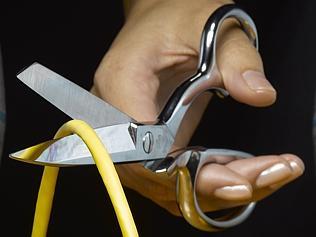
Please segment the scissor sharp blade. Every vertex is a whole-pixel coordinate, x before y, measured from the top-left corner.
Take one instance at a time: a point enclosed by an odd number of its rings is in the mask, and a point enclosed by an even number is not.
[[[115,125],[107,127],[103,127],[95,129],[98,137],[102,141],[110,155],[114,163],[120,163],[146,161],[161,159],[166,157],[173,143],[174,139],[168,129],[165,125],[142,125],[138,126],[132,123],[127,123],[125,124]],[[87,147],[82,140],[76,135],[71,135],[60,139],[51,140],[25,149],[11,154],[10,157],[17,160],[40,165],[59,166],[90,165],[95,163]]]
[[[25,161],[31,163],[49,165],[85,165],[94,164],[94,161],[91,156],[90,152],[85,144],[80,137],[74,134],[54,141],[52,140],[26,149],[10,154],[10,157],[17,160]],[[130,157],[134,157],[134,152],[136,152],[134,141],[129,132],[130,123],[125,124],[116,125],[94,129],[100,139],[106,147],[107,150],[111,156],[113,162],[116,163],[126,162],[130,161]]]
[[[29,87],[55,106],[73,119],[78,119],[83,120],[90,124],[94,128],[118,124],[121,124],[134,121],[130,117],[91,93],[65,78],[49,69],[38,63],[34,63],[16,76]]]

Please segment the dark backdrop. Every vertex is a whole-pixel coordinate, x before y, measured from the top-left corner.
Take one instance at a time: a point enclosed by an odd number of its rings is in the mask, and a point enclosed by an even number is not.
[[[306,166],[305,174],[290,185],[259,203],[251,218],[239,226],[221,233],[211,234],[195,230],[181,218],[174,217],[144,198],[130,190],[126,190],[137,226],[141,236],[173,236],[174,231],[185,236],[306,236],[310,231],[314,233],[315,217],[315,181],[312,140],[312,121],[315,84],[314,74],[316,49],[315,18],[313,11],[316,7],[315,1],[237,1],[253,16],[259,31],[260,49],[264,62],[267,76],[278,91],[278,99],[275,105],[269,108],[254,109],[237,103],[229,99],[212,101],[205,116],[191,142],[192,145],[233,148],[248,151],[255,154],[263,154],[291,152],[301,156]],[[91,88],[94,71],[123,23],[122,7],[119,1],[112,0],[105,3],[88,1],[71,3],[67,1],[36,2],[32,1],[1,1],[0,9],[1,21],[0,33],[4,66],[7,109],[7,126],[4,151],[1,168],[1,222],[0,236],[30,236],[37,194],[43,167],[24,164],[8,159],[9,153],[51,138],[59,127],[69,118],[25,86],[14,77],[19,70],[35,61],[39,62],[87,89]],[[97,170],[92,166],[61,169],[54,204],[48,236],[119,236],[120,232],[112,207]]]

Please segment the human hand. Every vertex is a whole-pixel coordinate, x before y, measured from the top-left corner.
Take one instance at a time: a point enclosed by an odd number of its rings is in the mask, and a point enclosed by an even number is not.
[[[209,16],[215,9],[230,1],[219,1],[199,0],[200,5],[188,0],[153,1],[139,0],[131,3],[127,11],[127,19],[125,24],[102,61],[96,73],[92,92],[131,116],[138,121],[155,121],[157,116],[175,87],[186,78],[194,73],[197,65],[199,50],[200,37],[204,24]],[[291,154],[254,157],[250,159],[233,161],[225,165],[210,164],[203,167],[198,177],[197,190],[201,205],[205,211],[217,210],[244,204],[262,199],[301,175],[304,170],[304,164],[299,158]],[[268,106],[274,103],[276,96],[276,92],[265,77],[262,62],[260,56],[236,22],[228,19],[223,26],[218,39],[217,50],[217,63],[222,76],[218,81],[214,82],[214,86],[221,86],[228,90],[231,96],[239,102],[255,106]],[[140,164],[116,165],[117,170],[124,185],[138,192],[174,214],[180,214],[176,203],[175,184],[175,179],[163,174],[155,174],[145,169]],[[182,125],[186,129],[180,129],[176,139],[175,149],[186,146],[199,122],[210,98],[208,95],[201,95],[193,104]]]

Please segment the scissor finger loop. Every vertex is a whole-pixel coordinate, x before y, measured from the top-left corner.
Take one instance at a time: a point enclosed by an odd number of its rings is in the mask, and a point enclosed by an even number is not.
[[[196,187],[197,187],[198,175],[203,166],[210,163],[224,164],[237,159],[243,159],[252,157],[252,155],[244,152],[225,149],[210,149],[192,148],[185,151],[176,157],[174,163],[169,167],[168,172],[170,174],[177,173],[177,199],[180,211],[186,220],[192,225],[199,229],[206,231],[214,231],[232,227],[241,223],[249,217],[255,206],[255,202],[252,202],[246,206],[236,207],[225,216],[221,216],[220,218],[211,218],[205,214],[199,204]]]

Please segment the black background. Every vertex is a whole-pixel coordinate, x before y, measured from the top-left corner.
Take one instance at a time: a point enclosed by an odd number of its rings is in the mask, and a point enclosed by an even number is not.
[[[204,118],[191,141],[192,145],[233,148],[248,151],[254,154],[277,154],[289,152],[299,155],[305,161],[306,171],[301,178],[259,203],[254,213],[245,223],[224,232],[211,234],[195,230],[181,218],[174,217],[148,200],[130,190],[126,190],[127,194],[140,236],[172,236],[176,232],[185,236],[307,236],[310,231],[314,233],[315,217],[315,173],[312,140],[312,121],[315,85],[314,71],[316,64],[314,57],[316,53],[316,36],[315,29],[316,17],[312,14],[316,6],[315,1],[282,1],[238,1],[253,17],[258,27],[260,44],[260,51],[264,61],[267,76],[278,92],[278,100],[272,107],[257,109],[237,103],[230,99],[212,101]],[[1,194],[0,211],[2,219],[0,229],[0,236],[30,236],[35,204],[43,167],[29,165],[8,159],[9,153],[51,138],[60,126],[69,118],[25,86],[15,77],[16,73],[26,66],[37,61],[87,89],[91,88],[94,71],[123,23],[123,13],[120,1],[101,1],[69,2],[1,1],[1,30],[0,37],[3,55],[7,109],[7,125],[4,150],[1,167]],[[120,232],[112,207],[97,170],[92,166],[61,169],[56,192],[48,236],[119,236]]]

